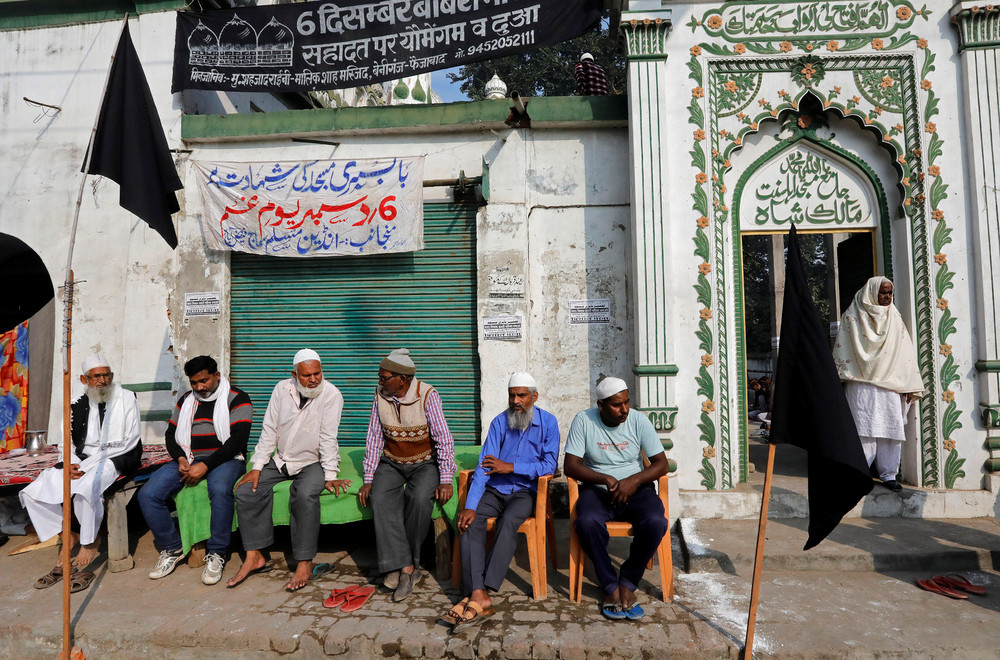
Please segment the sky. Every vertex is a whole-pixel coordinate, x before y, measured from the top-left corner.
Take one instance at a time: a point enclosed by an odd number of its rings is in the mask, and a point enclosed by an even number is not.
[[[447,79],[446,74],[452,72],[457,73],[461,67],[455,67],[453,68],[433,71],[431,75],[431,89],[441,97],[443,102],[447,103],[457,101],[466,101],[470,100],[459,90],[460,83],[452,83]]]

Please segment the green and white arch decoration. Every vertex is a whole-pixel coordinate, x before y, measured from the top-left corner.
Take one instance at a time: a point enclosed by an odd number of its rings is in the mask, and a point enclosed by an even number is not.
[[[818,144],[810,128],[811,116],[798,107],[807,93],[817,98],[823,110],[854,121],[874,134],[893,158],[901,209],[879,208],[882,266],[891,270],[890,232],[909,234],[897,243],[896,277],[910,281],[919,365],[928,392],[918,408],[919,473],[906,476],[922,486],[952,488],[966,473],[953,436],[964,424],[952,385],[958,379],[959,359],[949,342],[961,322],[947,299],[957,277],[946,256],[961,204],[949,206],[947,177],[960,174],[944,170],[945,143],[935,126],[940,101],[934,89],[936,65],[931,40],[936,26],[927,7],[902,0],[834,1],[827,2],[753,1],[675,6],[680,27],[670,38],[685,41],[686,63],[671,61],[672,70],[684,66],[688,77],[686,131],[675,121],[667,137],[675,154],[683,143],[689,155],[690,232],[695,261],[682,270],[690,274],[699,310],[694,340],[701,354],[697,374],[679,373],[676,387],[696,389],[701,406],[681,406],[678,416],[698,415],[698,439],[701,448],[700,485],[709,490],[727,489],[748,477],[743,390],[738,381],[743,354],[741,306],[737,297],[741,276],[738,251],[740,228],[732,209],[746,181],[734,181],[732,159],[745,140],[767,121],[793,121],[797,128],[795,142],[783,146],[803,158],[821,148],[842,160],[836,175],[851,178],[851,185],[841,185],[843,209],[851,209],[850,200],[869,181],[876,193],[866,204],[886,204],[865,164],[831,144]],[[659,90],[662,72],[642,68],[650,55],[634,47],[636,32],[649,33],[652,22],[642,22],[659,13],[669,25],[670,11],[622,13],[622,31],[629,46],[630,96],[633,150],[645,142],[655,143],[638,157],[660,163],[662,103],[676,99],[679,89]],[[644,198],[635,204],[636,232],[652,233],[662,206]],[[636,181],[637,198],[658,187]],[[836,224],[838,217],[821,208],[818,217]],[[652,332],[637,319],[637,335]],[[682,175],[676,164],[670,175],[674,181]],[[851,212],[838,219],[849,226]],[[647,171],[636,160],[635,171]]]

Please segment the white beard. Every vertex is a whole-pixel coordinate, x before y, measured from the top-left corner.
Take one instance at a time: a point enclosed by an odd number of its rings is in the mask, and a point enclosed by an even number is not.
[[[510,409],[507,412],[507,419],[509,427],[519,431],[524,431],[529,428],[533,420],[533,414],[534,410],[533,406],[520,412]]]
[[[86,394],[90,402],[97,404],[106,403],[111,399],[114,392],[113,385],[110,384],[106,386],[98,387],[88,386]]]
[[[309,388],[302,385],[297,378],[293,378],[296,390],[303,397],[307,399],[314,399],[322,392],[323,379],[315,388]]]

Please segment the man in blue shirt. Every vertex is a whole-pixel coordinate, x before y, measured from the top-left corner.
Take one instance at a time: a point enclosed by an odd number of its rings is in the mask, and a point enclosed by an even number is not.
[[[462,557],[463,589],[469,596],[458,604],[449,615],[456,621],[455,633],[478,622],[494,613],[487,589],[497,591],[502,584],[515,551],[517,530],[534,510],[538,476],[553,474],[556,469],[560,438],[557,421],[553,415],[535,406],[538,396],[535,380],[528,374],[520,372],[512,375],[508,384],[508,409],[493,419],[481,451],[481,462],[473,474],[464,509],[457,516]],[[489,517],[496,517],[494,546],[486,553],[486,524]]]
[[[582,548],[593,563],[598,582],[604,593],[602,612],[609,619],[639,619],[645,614],[636,601],[635,591],[649,561],[655,553],[667,529],[664,507],[652,484],[667,472],[667,462],[662,445],[650,421],[643,414],[630,410],[629,392],[623,379],[608,377],[597,385],[597,407],[582,411],[576,415],[570,429],[565,450],[564,470],[567,477],[582,482],[576,506],[577,517],[574,526]],[[608,533],[605,522],[613,519],[627,521],[633,526],[634,534],[628,557],[616,575],[608,553]],[[645,453],[651,464],[645,467],[640,453]]]

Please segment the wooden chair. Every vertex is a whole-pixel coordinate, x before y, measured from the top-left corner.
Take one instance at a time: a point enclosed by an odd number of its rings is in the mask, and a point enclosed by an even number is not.
[[[570,515],[569,595],[573,601],[580,602],[582,593],[582,584],[585,555],[575,530],[576,510],[579,488],[577,481],[573,479],[568,479],[568,492]],[[668,522],[667,530],[657,550],[657,559],[660,565],[662,594],[665,601],[673,601],[673,575],[671,539],[669,525],[668,474],[658,478],[658,491]],[[610,521],[606,523],[610,538],[629,537],[633,535],[632,525],[628,522]],[[647,568],[653,568],[651,558]]]
[[[546,554],[547,538],[550,538],[553,564],[558,563],[551,503],[548,496],[549,482],[553,475],[546,475],[538,478],[536,502],[534,515],[526,519],[519,528],[517,532],[525,535],[527,544],[532,585],[533,599],[540,600],[547,598],[547,569]],[[464,509],[473,470],[462,470],[459,476],[459,513]],[[452,583],[457,587],[461,581],[461,555],[460,544],[456,538],[453,548],[452,561]],[[493,532],[497,520],[492,517],[487,520],[487,532]],[[539,520],[544,520],[544,524],[540,524]]]

